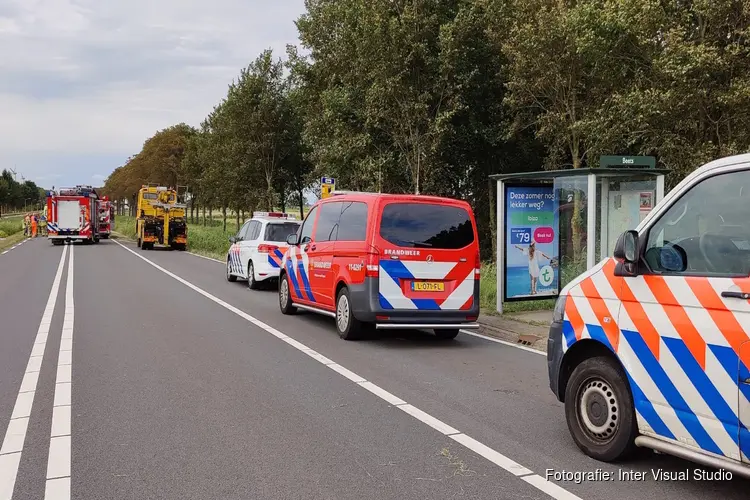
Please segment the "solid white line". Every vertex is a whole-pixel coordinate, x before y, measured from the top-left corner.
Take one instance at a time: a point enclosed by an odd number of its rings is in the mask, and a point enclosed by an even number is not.
[[[19,451],[9,454],[0,454],[0,500],[11,500],[14,489],[27,429],[27,425],[15,423],[15,419],[28,419],[33,405],[36,387],[36,383],[31,391],[27,385],[22,388],[27,392],[19,392],[5,436],[1,450],[6,448],[6,441],[9,450],[12,446]],[[67,245],[63,250],[57,270],[38,331],[33,350],[38,350],[37,346],[42,346],[40,355],[30,355],[25,374],[36,373],[37,382],[46,343],[39,343],[40,339],[46,339],[49,332],[49,320],[53,315],[64,268],[64,264],[67,253]]]
[[[71,246],[65,294],[65,309],[60,347],[58,355],[58,360],[51,427],[47,472],[47,480],[45,488],[45,500],[70,500],[71,452],[71,438],[72,347],[75,309],[74,304],[74,247]]]
[[[208,260],[222,264],[226,264],[226,262],[213,258],[201,255],[191,252],[186,252],[190,255],[191,255]]]
[[[555,499],[560,500],[575,500],[579,498],[558,485],[538,475],[534,474],[533,475],[522,477],[523,480]]]
[[[516,476],[533,476],[533,471],[521,465],[493,449],[488,447],[438,419],[407,403],[381,388],[338,364],[323,364],[363,387],[390,404],[401,403],[396,406],[416,419],[435,429],[490,461],[507,471]],[[184,285],[275,336],[285,340],[291,345],[323,363],[320,359],[311,355],[314,350],[297,341],[291,342],[287,341],[287,336],[263,322],[202,289],[114,240],[120,246],[128,252]],[[537,484],[531,481],[526,482],[558,500],[582,500],[555,484],[555,491],[547,485]],[[385,398],[379,392],[389,395]]]
[[[542,355],[546,357],[547,353],[543,351],[516,344],[510,342],[480,334],[466,330],[460,330],[462,333],[500,344],[515,348],[536,354]]]

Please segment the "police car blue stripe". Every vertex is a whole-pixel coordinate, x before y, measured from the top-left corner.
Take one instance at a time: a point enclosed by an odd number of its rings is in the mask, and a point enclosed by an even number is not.
[[[282,259],[284,255],[283,254],[278,248],[274,250],[274,254],[280,259]]]
[[[280,268],[279,264],[269,255],[267,258],[268,260],[269,265],[270,265],[274,268]]]
[[[602,327],[598,325],[590,324],[586,324],[587,329],[591,338],[605,345],[609,350],[615,352],[609,340]]]
[[[287,260],[286,265],[287,275],[291,281],[297,297],[303,298],[294,270],[291,260]]]
[[[394,308],[390,302],[384,297],[382,293],[379,293],[379,299],[380,307],[383,309],[393,310]]]
[[[662,339],[699,393],[714,414],[720,421],[731,438],[739,445],[738,430],[737,426],[739,418],[729,406],[708,377],[704,369],[700,367],[692,354],[682,340],[674,338],[662,337]]]
[[[304,289],[310,301],[315,302],[315,299],[312,293],[311,288],[302,259],[297,260],[297,264]]]
[[[743,394],[748,401],[750,401],[750,386],[739,381],[750,378],[750,372],[744,365],[732,347],[720,346],[708,344],[708,347],[715,356],[726,372],[737,386],[739,391]],[[738,374],[738,366],[739,368],[739,377]]]
[[[675,411],[677,416],[701,449],[722,455],[723,453],[703,427],[678,390],[674,385],[639,333],[623,330],[623,334],[643,366],[661,392],[669,406]]]
[[[565,339],[566,345],[569,349],[577,340],[576,338],[574,329],[570,321],[566,320],[563,323],[562,328],[563,338]]]
[[[649,426],[653,429],[655,433],[669,439],[676,439],[674,435],[655,410],[653,405],[639,386],[628,372],[627,376],[630,384],[631,391],[636,409]]]

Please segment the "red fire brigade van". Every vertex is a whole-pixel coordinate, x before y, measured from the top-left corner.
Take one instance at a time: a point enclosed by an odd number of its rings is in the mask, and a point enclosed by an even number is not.
[[[378,329],[432,329],[439,338],[454,339],[461,328],[478,328],[480,256],[475,219],[469,203],[453,199],[424,196],[358,193],[337,193],[318,203],[311,209],[297,234],[290,235],[280,274],[279,301],[282,313],[287,314],[303,309],[335,318],[339,335],[345,339],[355,339],[366,325]]]
[[[98,229],[97,204],[98,196],[95,190],[89,186],[77,186],[73,188],[63,188],[57,191],[49,191],[47,198],[48,226],[48,237],[56,246],[68,241],[99,242]]]
[[[108,239],[111,233],[113,220],[113,208],[111,202],[108,197],[104,196],[97,202],[98,232],[99,239]]]

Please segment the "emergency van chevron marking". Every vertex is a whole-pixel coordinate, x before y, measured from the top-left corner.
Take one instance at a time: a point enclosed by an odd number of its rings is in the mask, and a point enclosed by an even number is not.
[[[471,307],[474,290],[474,278],[475,274],[473,262],[434,262],[390,260],[382,259],[379,263],[379,276],[378,280],[380,293],[379,300],[382,309],[445,310],[456,310],[467,309]],[[410,281],[416,279],[450,281],[459,281],[458,286],[450,293],[435,294],[434,298],[430,297],[410,298],[405,295],[402,286],[403,281]]]
[[[567,351],[578,341],[592,339],[600,342],[616,353],[621,360],[631,386],[640,431],[679,441],[716,454],[739,460],[750,453],[750,416],[743,414],[740,408],[750,408],[750,387],[740,382],[750,377],[750,350],[741,349],[742,344],[750,340],[750,303],[727,303],[719,292],[728,286],[717,278],[642,276],[627,279],[614,276],[616,264],[613,259],[608,259],[564,288],[563,293],[566,298],[563,326],[563,350]],[[742,279],[736,286],[750,288],[750,280]]]
[[[282,261],[284,257],[284,253],[281,249],[277,248],[268,254],[268,262],[272,267],[276,268],[280,268],[282,264]]]
[[[307,273],[309,262],[307,255],[303,249],[299,247],[294,247],[291,252],[292,258],[292,271],[288,271],[295,275],[298,284],[295,290],[300,298],[314,302],[315,300],[310,284]],[[306,297],[299,291],[304,289]],[[300,257],[297,256],[297,251],[300,251]]]

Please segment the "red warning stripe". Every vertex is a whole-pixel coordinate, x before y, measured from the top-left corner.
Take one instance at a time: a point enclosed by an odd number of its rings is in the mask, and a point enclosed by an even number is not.
[[[629,318],[657,360],[659,360],[660,350],[660,335],[650,320],[639,300],[635,296],[626,280],[621,277],[617,277],[614,273],[616,266],[614,259],[609,259],[602,269],[613,290],[621,302]]]
[[[689,317],[683,305],[679,303],[662,276],[646,275],[643,278],[655,298],[657,303],[661,305],[675,330],[680,336],[700,366],[705,370],[706,354],[707,345],[705,341]]]
[[[582,335],[585,324],[575,304],[572,296],[569,293],[565,305],[565,311],[566,319],[571,323],[577,340],[581,340]]]
[[[599,323],[613,348],[614,352],[618,352],[620,334],[620,330],[617,325],[616,318],[612,318],[605,302],[599,294],[591,278],[589,277],[581,282],[580,286],[583,293],[587,299]]]

